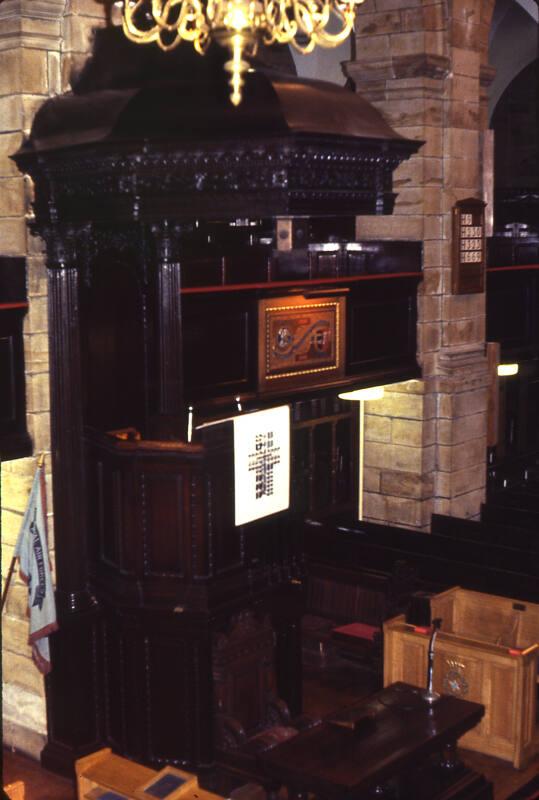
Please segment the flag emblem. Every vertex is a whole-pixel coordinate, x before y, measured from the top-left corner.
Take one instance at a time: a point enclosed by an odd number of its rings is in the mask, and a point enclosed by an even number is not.
[[[39,670],[46,675],[50,670],[51,666],[48,636],[58,628],[48,549],[44,466],[41,464],[36,471],[27,506],[15,548],[14,557],[19,559],[20,575],[28,588],[28,602],[30,622],[29,642],[32,647],[32,656]]]

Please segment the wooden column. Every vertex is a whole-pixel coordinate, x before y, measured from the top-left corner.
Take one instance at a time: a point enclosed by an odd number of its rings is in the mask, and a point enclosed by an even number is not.
[[[51,372],[51,421],[53,485],[56,557],[56,596],[59,631],[51,638],[52,672],[47,678],[48,742],[42,753],[42,765],[72,775],[74,760],[84,754],[100,746],[97,662],[96,657],[99,608],[87,588],[87,574],[85,496],[82,444],[82,415],[79,337],[77,246],[72,235],[57,234],[49,240],[48,275],[49,327]]]

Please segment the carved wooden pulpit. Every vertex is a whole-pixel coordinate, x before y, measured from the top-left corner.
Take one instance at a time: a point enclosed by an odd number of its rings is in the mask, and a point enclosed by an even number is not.
[[[128,44],[117,29],[98,32],[94,53],[70,94],[48,100],[37,113],[30,137],[14,158],[35,183],[35,230],[46,242],[50,312],[52,447],[59,633],[52,638],[53,671],[48,681],[48,741],[42,757],[47,766],[70,771],[74,759],[103,745],[157,767],[165,763],[199,766],[213,761],[212,635],[227,628],[233,615],[247,609],[271,621],[274,632],[277,688],[295,714],[301,710],[301,669],[299,632],[302,556],[295,520],[311,511],[354,508],[356,463],[354,410],[336,397],[342,388],[416,377],[416,294],[421,268],[421,243],[355,242],[355,215],[393,211],[392,171],[420,146],[397,135],[370,105],[350,91],[276,70],[275,58],[288,65],[286,53],[266,53],[247,78],[242,106],[231,107],[217,47],[202,58],[186,47],[169,54]],[[235,524],[233,422],[208,423],[283,404],[290,408],[290,508],[250,523]]]

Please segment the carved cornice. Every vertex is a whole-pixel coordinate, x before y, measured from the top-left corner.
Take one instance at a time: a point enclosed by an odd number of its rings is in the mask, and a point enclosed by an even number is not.
[[[346,144],[330,140],[314,141],[291,139],[264,142],[238,141],[222,146],[188,146],[179,151],[153,148],[128,152],[97,147],[77,152],[16,156],[19,166],[30,173],[36,184],[35,213],[37,231],[57,220],[83,226],[88,220],[106,222],[113,218],[119,223],[152,222],[162,219],[164,207],[170,219],[201,217],[244,215],[247,207],[251,215],[272,215],[294,213],[309,213],[331,208],[333,213],[390,213],[393,207],[392,172],[416,147],[405,140],[394,142],[372,141]]]

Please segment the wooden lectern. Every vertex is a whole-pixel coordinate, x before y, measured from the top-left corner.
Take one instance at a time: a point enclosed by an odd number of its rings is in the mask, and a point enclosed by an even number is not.
[[[485,717],[478,726],[463,736],[460,743],[463,747],[511,761],[516,768],[523,768],[538,749],[539,739],[536,723],[537,662],[539,647],[539,606],[455,587],[431,598],[431,618],[442,618],[442,625],[435,644],[434,665],[434,690],[484,704],[486,710]],[[403,615],[384,623],[384,686],[400,680],[418,686],[425,686],[430,629],[407,624]]]

